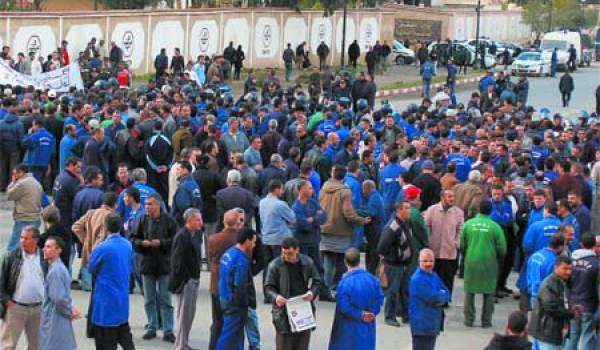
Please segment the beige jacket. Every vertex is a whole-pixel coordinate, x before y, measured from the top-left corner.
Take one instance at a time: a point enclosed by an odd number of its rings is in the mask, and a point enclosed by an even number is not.
[[[352,194],[349,188],[339,181],[335,180],[328,180],[321,189],[319,198],[321,207],[327,214],[327,221],[321,227],[322,234],[336,235],[339,236],[352,237],[353,233],[353,226],[362,225],[366,224],[366,218],[359,216],[353,207],[352,202]]]
[[[460,208],[464,212],[465,220],[469,220],[477,215],[479,211],[479,206],[484,197],[483,191],[478,183],[470,181],[466,181],[468,182],[458,184],[452,188],[455,195],[455,205]]]
[[[15,206],[13,212],[13,217],[15,221],[39,221],[42,208],[41,203],[43,193],[43,189],[39,182],[35,179],[31,173],[27,173],[20,179],[15,182],[10,183],[7,188],[7,199],[15,202]]]
[[[97,209],[90,210],[72,225],[72,231],[78,239],[83,245],[82,254],[82,261],[81,266],[86,267],[92,251],[96,245],[103,241],[106,238],[107,234],[104,227],[104,220],[106,216],[114,211],[106,205],[103,205]]]
[[[464,222],[464,215],[462,210],[456,206],[452,206],[445,211],[440,203],[431,206],[425,211],[424,216],[425,223],[430,231],[430,236],[429,243],[430,247],[434,252],[436,259],[445,259],[452,260],[456,259],[459,246],[459,238]]]

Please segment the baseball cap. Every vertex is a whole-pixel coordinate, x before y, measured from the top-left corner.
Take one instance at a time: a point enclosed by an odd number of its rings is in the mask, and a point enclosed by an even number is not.
[[[404,187],[404,195],[406,199],[413,199],[417,197],[421,194],[422,190],[417,187],[413,185],[408,185]]]
[[[425,161],[424,161],[421,167],[423,169],[432,170],[434,169],[434,165],[432,161],[431,160],[427,160]]]
[[[47,95],[48,95],[49,98],[56,98],[57,94],[55,90],[49,90]]]

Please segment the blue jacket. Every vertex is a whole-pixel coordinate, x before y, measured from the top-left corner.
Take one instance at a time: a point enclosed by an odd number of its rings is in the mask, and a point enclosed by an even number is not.
[[[501,202],[497,202],[490,198],[490,202],[492,205],[492,211],[490,215],[490,218],[504,228],[512,226],[513,223],[512,206],[509,200],[504,197]]]
[[[67,160],[73,155],[72,150],[74,146],[78,139],[67,134],[62,137],[60,142],[59,151],[59,169],[61,172],[65,170]]]
[[[218,287],[218,291],[221,309],[225,315],[243,312],[245,316],[250,305],[250,298],[255,297],[255,292],[251,270],[251,264],[249,256],[234,245],[226,251],[221,258],[220,265]]]
[[[380,229],[386,224],[385,220],[386,216],[383,203],[383,199],[380,193],[376,191],[374,191],[369,195],[368,199],[363,198],[362,207],[360,207],[359,212],[361,215],[371,217],[372,221],[370,222],[375,225],[377,234],[379,234],[381,230]]]
[[[96,278],[94,288],[94,298],[92,298],[92,324],[103,327],[113,327],[121,325],[128,322],[129,310],[129,279],[131,271],[132,251],[132,246],[130,242],[118,234],[114,234],[109,236],[106,240],[98,244],[93,250],[88,263],[88,269]]]
[[[448,78],[452,79],[453,80],[455,79],[458,71],[456,65],[453,63],[451,63],[447,68],[448,74]]]
[[[362,321],[362,311],[373,312],[376,316],[380,311],[383,301],[384,296],[379,282],[373,275],[361,268],[357,268],[346,273],[338,284],[336,298],[336,307],[329,345],[329,350],[347,350],[351,349],[370,350],[375,350],[376,346],[376,321],[366,323]]]
[[[95,187],[90,186],[86,186],[76,193],[73,203],[72,214],[72,218],[73,222],[77,221],[77,220],[91,209],[96,209],[101,206],[104,193],[102,189]]]
[[[362,197],[361,184],[361,180],[352,174],[347,173],[344,179],[344,184],[348,186],[352,193],[352,203],[354,208],[360,208],[362,205]]]
[[[563,217],[562,223],[566,224],[570,224],[574,229],[575,234],[574,235],[573,239],[569,246],[570,251],[572,252],[580,248],[579,243],[581,235],[580,227],[578,222],[575,216],[571,213],[564,218]]]
[[[558,217],[551,215],[540,221],[536,222],[529,226],[524,236],[522,245],[526,256],[530,256],[535,252],[548,246],[551,236],[558,232],[558,228],[561,223],[560,219]]]
[[[200,189],[195,179],[190,175],[189,175],[181,180],[174,195],[171,210],[171,215],[173,215],[180,227],[184,225],[183,213],[190,207],[196,208],[202,210],[202,198]]]
[[[538,170],[543,170],[544,168],[543,162],[545,161],[545,160],[550,154],[549,150],[545,147],[536,146],[532,146],[531,148],[532,160],[533,166]]]
[[[569,300],[572,305],[580,304],[584,306],[584,311],[592,313],[597,311],[600,295],[597,293],[600,292],[599,270],[600,261],[593,250],[585,249],[580,249],[573,251],[572,256],[573,262],[572,266],[571,287],[569,293]]]
[[[548,247],[546,247],[534,253],[527,261],[527,287],[530,294],[530,300],[531,306],[535,302],[539,288],[544,279],[553,272],[554,264],[558,255]]]
[[[544,219],[543,212],[543,207],[539,208],[534,208],[534,209],[530,211],[528,221],[527,227],[529,227],[536,222],[540,221]]]
[[[320,238],[320,225],[323,225],[327,219],[327,214],[322,210],[318,201],[312,198],[311,197],[305,205],[298,200],[295,201],[292,206],[296,219],[296,223],[294,231],[294,236],[302,246],[315,246],[319,244]],[[313,218],[312,222],[307,221],[308,218]],[[317,215],[318,210],[321,210],[321,214]]]
[[[262,234],[263,244],[268,245],[280,245],[284,238],[292,235],[290,227],[295,224],[295,215],[293,210],[288,206],[286,202],[281,200],[275,196],[269,194],[259,202],[259,213],[262,226]]]
[[[435,68],[433,64],[429,61],[427,61],[421,66],[420,71],[420,73],[422,77],[423,80],[431,80],[435,74]]]
[[[4,118],[4,119],[0,121],[0,148],[3,152],[7,154],[14,153],[20,151],[21,147],[21,141],[25,133],[23,125],[21,121],[14,115],[10,113],[7,113]]]
[[[53,194],[54,203],[61,213],[60,218],[60,223],[66,228],[70,228],[73,222],[72,219],[73,207],[74,199],[81,188],[80,182],[76,175],[66,170],[60,172],[54,182],[52,196]]]
[[[393,210],[394,205],[399,192],[401,188],[398,179],[402,173],[407,171],[400,165],[396,163],[392,163],[385,166],[382,170],[380,174],[380,187],[383,195],[384,207],[387,211]]]
[[[142,182],[133,182],[132,186],[133,186],[139,190],[140,194],[140,204],[144,208],[145,200],[150,194],[156,194],[157,192],[156,190]],[[121,217],[123,222],[125,222],[129,219],[131,208],[125,205],[124,200],[125,190],[119,194],[117,206],[117,212]],[[161,208],[162,206],[165,204],[161,204]],[[164,208],[161,209],[164,210]]]
[[[442,308],[444,304],[450,301],[450,294],[447,288],[439,277],[435,272],[427,273],[419,267],[411,277],[409,287],[409,310],[411,330],[411,335],[439,335],[442,321]]]
[[[469,158],[461,154],[455,154],[451,154],[447,156],[444,163],[445,163],[446,168],[450,162],[454,162],[456,165],[456,176],[459,181],[463,182],[467,181],[469,172],[471,171],[472,164]]]
[[[493,76],[493,75],[488,74],[488,75],[481,79],[479,83],[479,89],[480,93],[483,93],[487,92],[487,89],[489,85],[495,85],[495,80]]]
[[[45,129],[42,128],[24,137],[22,141],[23,148],[27,150],[25,155],[24,162],[26,165],[33,166],[48,166],[55,149],[55,137]]]

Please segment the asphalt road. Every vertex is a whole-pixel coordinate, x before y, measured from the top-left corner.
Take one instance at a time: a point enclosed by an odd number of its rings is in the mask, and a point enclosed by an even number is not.
[[[528,77],[530,84],[528,100],[528,105],[532,105],[538,110],[542,107],[548,107],[552,113],[560,113],[566,116],[571,117],[575,116],[577,112],[583,109],[590,113],[594,111],[595,107],[595,92],[597,87],[600,83],[600,64],[596,62],[590,67],[580,68],[572,74],[574,81],[575,88],[572,94],[571,101],[569,108],[562,108],[561,95],[558,88],[560,76],[564,73],[559,72],[555,78],[545,77]],[[403,96],[391,97],[388,99],[396,108],[401,110],[405,109],[408,104],[413,103],[420,104],[421,99],[416,93]],[[457,101],[466,103],[470,98],[471,93],[477,90],[477,84],[469,84],[457,87]],[[511,81],[516,82],[519,77],[511,77]],[[441,70],[440,75],[445,74],[445,70]]]
[[[438,338],[438,350],[469,350],[482,349],[488,342],[494,332],[502,332],[508,314],[517,308],[517,302],[509,298],[501,300],[496,306],[493,321],[493,329],[484,329],[477,327],[468,329],[463,326],[463,295],[462,280],[457,280],[451,307],[447,311],[446,331]],[[560,107],[560,96],[558,92],[558,78],[530,78],[530,103],[537,107],[547,106],[554,112],[572,114],[581,109],[593,110],[595,104],[594,93],[597,85],[600,81],[600,66],[596,65],[591,68],[580,69],[574,74],[575,90],[572,100],[572,107],[566,110]],[[209,330],[211,320],[210,303],[207,291],[209,274],[203,270],[201,277],[201,285],[197,303],[197,311],[191,335],[191,345],[198,349],[207,349]],[[172,345],[159,340],[145,341],[141,340],[146,322],[142,295],[135,294],[130,296],[130,322],[133,330],[134,340],[138,349],[171,349]],[[411,350],[410,331],[408,326],[404,325],[400,328],[389,327],[383,323],[383,318],[381,313],[377,320],[377,350]],[[318,329],[312,334],[311,349],[320,350],[327,348],[334,312],[334,304],[317,302],[317,315]],[[263,350],[274,350],[274,331],[271,321],[270,309],[268,305],[259,304],[258,309]],[[3,251],[12,228],[12,217],[9,209],[11,205],[7,203],[4,194],[0,194],[0,253]],[[94,349],[93,340],[85,338],[85,320],[74,321],[79,349],[86,350]],[[85,313],[88,307],[89,293],[73,290],[73,300],[76,307]],[[408,103],[420,101],[415,96],[391,100],[397,108],[404,108]],[[461,87],[458,96],[459,100],[466,101],[475,87]],[[257,299],[262,301],[261,279],[256,279]],[[477,298],[477,311],[481,311],[481,300]],[[516,275],[512,274],[510,286],[514,286]],[[23,348],[23,339],[19,349]]]

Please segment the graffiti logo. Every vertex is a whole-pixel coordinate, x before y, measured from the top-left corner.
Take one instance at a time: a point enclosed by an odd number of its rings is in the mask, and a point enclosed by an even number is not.
[[[272,40],[272,29],[271,25],[268,24],[264,26],[263,33],[263,42],[264,48],[268,48],[271,46]]]
[[[26,45],[27,53],[35,52],[37,54],[41,52],[41,50],[42,46],[40,37],[37,35],[31,35],[28,40]]]
[[[365,43],[368,45],[372,45],[373,43],[373,28],[371,24],[367,24],[365,28]]]
[[[134,45],[134,36],[132,32],[130,31],[126,31],[123,35],[122,39],[123,55],[124,57],[128,58],[132,56]]]
[[[318,36],[319,42],[324,41],[325,41],[326,31],[327,31],[326,28],[325,24],[320,24],[318,28]]]
[[[203,27],[200,31],[200,35],[199,44],[200,52],[205,53],[208,51],[209,47],[209,43],[210,33],[208,29],[209,28]]]

